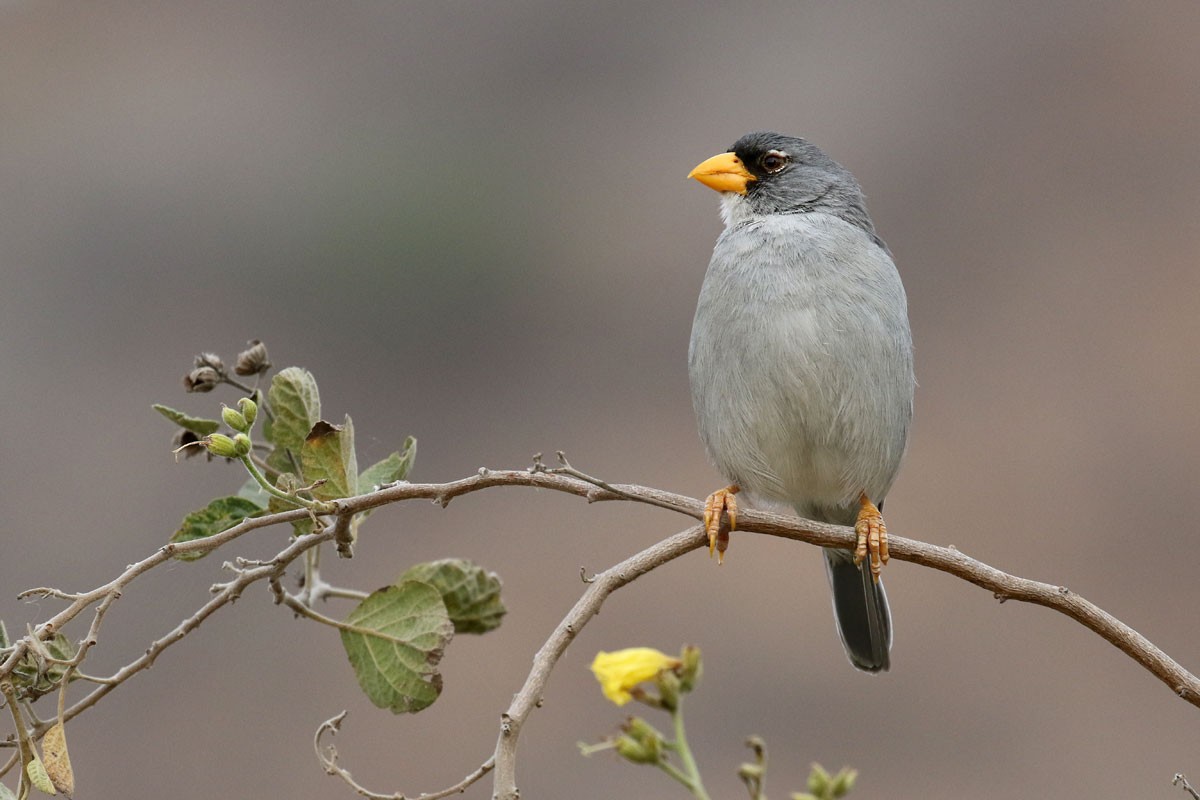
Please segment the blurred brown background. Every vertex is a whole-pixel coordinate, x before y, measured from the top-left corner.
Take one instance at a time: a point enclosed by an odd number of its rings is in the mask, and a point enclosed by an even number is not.
[[[894,533],[958,547],[1003,569],[1080,590],[1194,669],[1200,666],[1195,501],[1200,485],[1200,268],[1200,7],[1194,2],[1024,2],[743,3],[723,9],[688,3],[239,2],[0,3],[0,398],[6,421],[0,444],[0,615],[16,635],[60,606],[14,600],[28,586],[91,589],[166,540],[184,513],[242,482],[234,467],[171,459],[169,425],[149,410],[154,400],[209,414],[227,396],[184,396],[178,380],[201,348],[232,356],[251,336],[266,339],[276,365],[303,364],[319,377],[326,416],[354,415],[364,465],[418,435],[417,480],[449,480],[488,467],[525,467],[534,452],[562,449],[586,472],[702,496],[720,484],[695,436],[684,361],[695,297],[719,226],[716,195],[683,177],[694,164],[759,127],[806,135],[856,172],[909,290],[920,383],[915,431],[887,516]],[[741,535],[722,569],[696,553],[617,594],[569,650],[523,738],[520,774],[524,798],[682,797],[661,775],[605,757],[580,758],[574,744],[610,733],[623,714],[604,702],[586,667],[596,649],[698,643],[706,654],[706,682],[690,704],[691,735],[714,797],[742,797],[734,772],[751,732],[769,741],[771,797],[801,789],[810,761],[858,766],[861,798],[1181,798],[1168,782],[1177,769],[1200,776],[1200,715],[1147,673],[1083,628],[1042,608],[1003,604],[957,579],[899,562],[886,570],[897,626],[892,673],[874,679],[852,671],[836,642],[820,557],[807,546]],[[669,513],[518,489],[460,498],[444,511],[422,502],[377,513],[354,561],[329,568],[337,581],[374,589],[417,559],[468,556],[504,575],[511,616],[496,635],[459,638],[446,653],[444,697],[418,718],[375,711],[359,693],[334,632],[292,618],[257,587],[71,726],[79,798],[350,797],[315,765],[310,740],[320,720],[350,709],[339,745],[354,776],[378,789],[428,792],[456,781],[492,751],[499,715],[527,673],[531,655],[580,592],[579,566],[595,571],[687,524]],[[114,607],[88,671],[104,675],[202,604],[224,558],[274,554],[284,532],[266,531],[227,553],[149,573]]]

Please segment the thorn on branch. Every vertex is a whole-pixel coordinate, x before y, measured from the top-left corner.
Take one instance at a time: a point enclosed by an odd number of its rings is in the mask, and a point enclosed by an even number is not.
[[[594,575],[588,577],[585,566],[580,566],[580,578],[582,582],[586,584],[592,584],[596,579],[595,573]]]

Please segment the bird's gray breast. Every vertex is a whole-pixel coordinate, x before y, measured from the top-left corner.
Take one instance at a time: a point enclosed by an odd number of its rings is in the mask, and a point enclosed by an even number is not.
[[[890,255],[861,229],[826,213],[808,213],[765,217],[730,225],[719,239],[701,290],[689,350],[689,369],[693,400],[701,436],[711,458],[725,477],[759,498],[787,503],[801,513],[836,522],[852,522],[860,491],[880,503],[897,473],[911,416],[913,390],[912,351],[904,291]]]

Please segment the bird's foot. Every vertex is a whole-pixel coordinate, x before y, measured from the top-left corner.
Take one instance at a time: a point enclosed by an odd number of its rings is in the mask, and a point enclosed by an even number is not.
[[[880,512],[864,493],[860,495],[860,507],[855,526],[857,540],[854,555],[855,565],[860,564],[869,557],[869,567],[874,580],[878,581],[884,564],[889,560],[887,529]]]
[[[741,490],[738,485],[732,484],[711,494],[706,498],[704,513],[704,526],[709,539],[710,557],[716,551],[719,564],[723,562],[723,556],[728,546],[730,531],[736,528],[737,504],[734,496]],[[724,514],[728,514],[728,526],[722,525]]]

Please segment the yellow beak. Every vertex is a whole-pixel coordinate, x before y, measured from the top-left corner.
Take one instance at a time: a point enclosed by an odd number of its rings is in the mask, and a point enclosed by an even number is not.
[[[698,165],[689,173],[688,178],[693,178],[712,189],[721,192],[735,192],[745,196],[748,184],[756,179],[746,168],[734,153],[724,153],[708,159]]]

